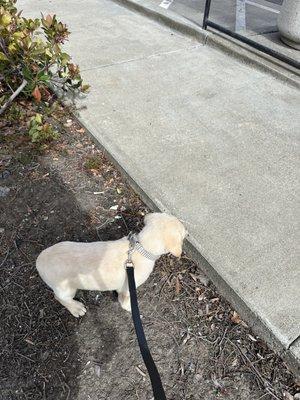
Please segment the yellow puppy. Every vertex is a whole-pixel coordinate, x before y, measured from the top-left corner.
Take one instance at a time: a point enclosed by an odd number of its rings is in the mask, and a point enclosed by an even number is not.
[[[127,311],[131,311],[129,293],[125,265],[129,243],[127,237],[114,241],[85,243],[69,242],[60,242],[44,250],[38,257],[36,263],[37,269],[42,279],[54,292],[56,299],[76,317],[83,316],[87,310],[83,304],[73,299],[78,289],[108,291],[117,290],[120,304]],[[135,278],[137,287],[145,282],[154,268],[155,259],[169,252],[179,258],[181,254],[183,241],[186,235],[186,231],[183,225],[176,217],[163,213],[150,213],[144,218],[145,226],[137,237],[140,244],[139,249],[134,252],[132,258],[135,269]]]

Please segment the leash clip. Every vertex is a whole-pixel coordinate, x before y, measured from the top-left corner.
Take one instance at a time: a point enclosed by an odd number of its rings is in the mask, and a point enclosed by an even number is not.
[[[134,268],[134,265],[132,261],[132,255],[135,250],[136,240],[137,242],[136,235],[132,232],[130,232],[128,236],[129,244],[129,248],[127,252],[127,259],[125,262],[125,269]]]
[[[125,263],[125,265],[126,269],[130,268],[134,268],[134,265],[132,261],[131,260],[127,260]]]

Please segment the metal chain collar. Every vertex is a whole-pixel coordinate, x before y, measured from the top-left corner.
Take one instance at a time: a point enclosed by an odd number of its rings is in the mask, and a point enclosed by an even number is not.
[[[137,251],[146,258],[154,262],[160,257],[154,255],[146,250],[141,244],[138,240],[136,234],[132,232],[130,232],[128,236],[129,244],[129,248],[127,252],[127,259],[125,263],[125,268],[134,267],[134,265],[132,261],[132,254],[136,251]]]

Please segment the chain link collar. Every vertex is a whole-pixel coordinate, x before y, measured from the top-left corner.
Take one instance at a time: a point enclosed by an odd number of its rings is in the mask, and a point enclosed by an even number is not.
[[[132,254],[136,251],[137,251],[146,258],[154,262],[159,258],[159,257],[147,251],[138,240],[136,233],[130,232],[127,238],[128,238],[129,242],[129,249],[127,253],[127,259],[125,263],[126,268],[127,267],[133,267],[132,256]]]

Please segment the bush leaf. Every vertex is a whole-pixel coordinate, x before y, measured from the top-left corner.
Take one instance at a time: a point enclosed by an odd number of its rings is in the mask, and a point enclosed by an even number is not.
[[[41,93],[38,87],[39,86],[36,86],[32,93],[33,96],[37,102],[40,102],[41,100]]]
[[[0,52],[0,61],[9,61],[6,55],[2,52]]]

